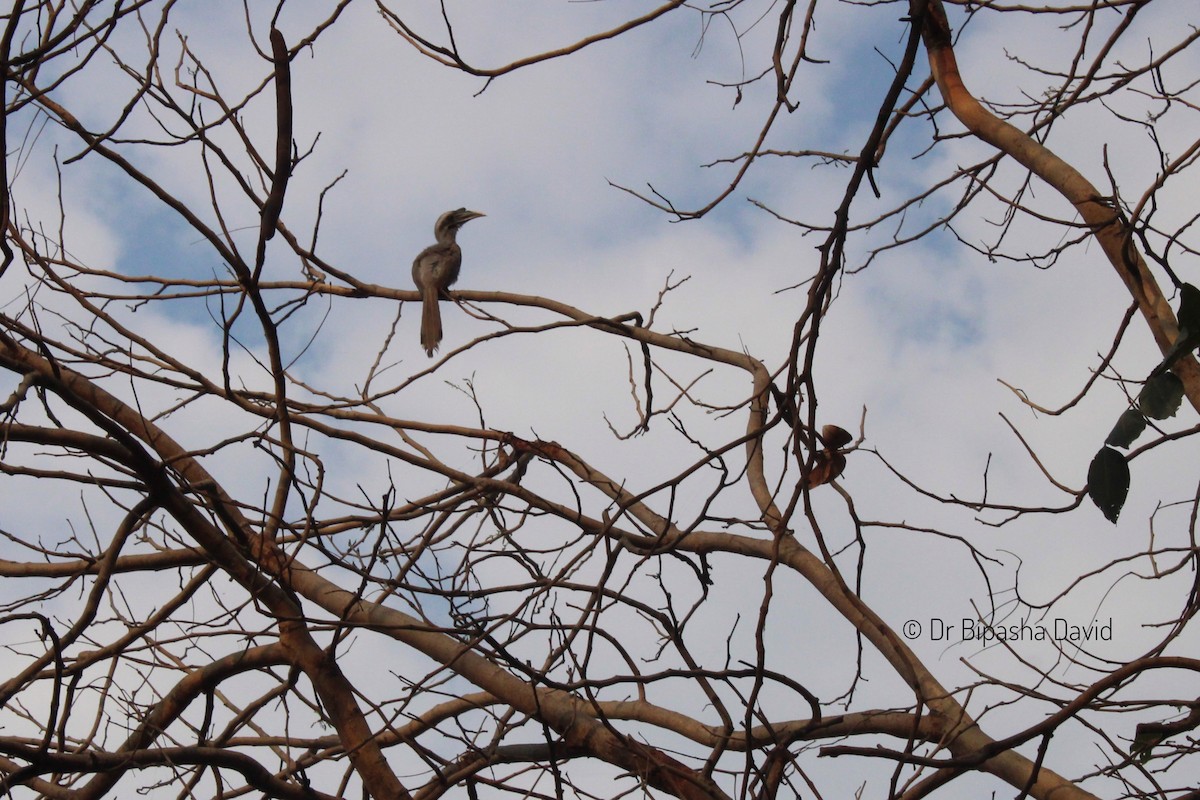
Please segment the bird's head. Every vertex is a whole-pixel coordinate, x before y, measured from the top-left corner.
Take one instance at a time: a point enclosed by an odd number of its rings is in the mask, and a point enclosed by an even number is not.
[[[440,241],[447,236],[452,238],[459,228],[467,222],[473,219],[485,216],[483,213],[462,208],[458,208],[444,213],[438,219],[435,225],[435,236]]]

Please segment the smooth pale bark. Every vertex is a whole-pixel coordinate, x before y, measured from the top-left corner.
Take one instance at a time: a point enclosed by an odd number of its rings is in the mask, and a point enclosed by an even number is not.
[[[995,147],[1027,168],[1057,191],[1072,204],[1137,304],[1161,352],[1166,354],[1180,334],[1174,312],[1133,240],[1130,226],[1116,207],[1114,199],[1105,196],[1075,168],[1032,137],[990,112],[966,88],[954,54],[950,27],[941,0],[909,0],[912,18],[922,20],[922,34],[934,78],[947,107],[971,134]],[[1190,354],[1178,360],[1172,369],[1182,379],[1189,402],[1200,412],[1200,366]]]

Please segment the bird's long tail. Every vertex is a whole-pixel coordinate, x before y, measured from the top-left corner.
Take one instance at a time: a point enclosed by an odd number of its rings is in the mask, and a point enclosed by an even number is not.
[[[428,356],[432,358],[442,338],[442,329],[438,293],[436,288],[426,288],[422,294],[422,315],[420,341]]]

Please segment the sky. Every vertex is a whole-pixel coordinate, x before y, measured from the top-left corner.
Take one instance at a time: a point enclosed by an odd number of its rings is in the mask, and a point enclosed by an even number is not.
[[[698,12],[686,9],[612,41],[487,82],[432,63],[390,30],[372,3],[358,2],[293,63],[295,139],[305,157],[291,179],[283,221],[307,239],[325,186],[319,248],[327,261],[366,281],[409,289],[411,257],[432,241],[432,222],[446,209],[465,206],[488,214],[461,231],[465,265],[457,287],[552,297],[601,316],[649,310],[666,284],[685,278],[657,314],[659,330],[688,330],[690,338],[753,354],[773,368],[785,357],[804,292],[820,242],[758,208],[757,200],[787,218],[828,225],[850,171],[786,159],[762,159],[730,197],[702,220],[677,222],[615,186],[660,192],[683,208],[704,206],[731,179],[730,165],[704,165],[746,151],[758,130],[772,86],[756,82],[739,103],[728,85],[760,70],[775,28],[765,3],[743,4],[705,27]],[[1134,463],[1134,486],[1120,524],[1112,527],[1088,502],[1071,514],[1029,516],[997,528],[1004,515],[949,507],[908,492],[878,456],[931,492],[970,498],[1000,502],[1064,505],[1013,431],[1018,430],[1053,477],[1074,489],[1085,484],[1087,463],[1128,401],[1110,380],[1063,417],[1034,413],[999,381],[1017,386],[1043,407],[1061,406],[1077,393],[1110,344],[1129,299],[1097,247],[1076,248],[1051,269],[983,257],[944,232],[880,256],[869,268],[845,276],[823,328],[817,369],[820,419],[865,435],[842,480],[862,520],[898,520],[959,535],[1020,574],[1022,597],[1046,603],[1082,572],[1145,549],[1153,536],[1186,543],[1187,505],[1155,513],[1159,502],[1186,501],[1194,492],[1191,442],[1182,440]],[[471,425],[480,413],[461,387],[470,381],[493,428],[560,442],[635,488],[648,486],[696,457],[660,418],[653,434],[622,444],[609,433],[635,426],[621,341],[566,331],[546,336],[516,335],[466,352],[388,404],[400,416]],[[902,6],[825,5],[819,13],[810,66],[768,146],[856,153],[903,48]],[[68,245],[75,256],[125,274],[220,275],[224,266],[161,206],[93,158],[64,169]],[[986,598],[965,548],[939,535],[873,527],[864,593],[897,628],[906,620],[961,619]],[[648,9],[644,2],[446,2],[460,52],[484,68],[567,43]],[[982,14],[963,29],[957,46],[966,82],[988,101],[1010,103],[1054,85],[1051,76],[1030,77],[1020,60],[1046,58],[1077,34],[1046,19]],[[346,390],[361,382],[396,314],[391,306],[333,302],[329,323],[319,301],[295,317],[287,341],[297,377]],[[1106,188],[1105,155],[1127,198],[1138,196],[1157,174],[1158,156],[1145,132],[1096,104],[1057,123],[1053,136],[1096,184]],[[1178,614],[1179,581],[1149,582],[1108,574],[1081,586],[1050,613],[1083,624],[1114,617],[1118,634],[1105,653],[1119,659],[1140,652],[1156,635],[1139,626]],[[230,97],[259,84],[268,66],[247,44],[240,2],[180,3],[171,21]],[[986,146],[956,138],[923,155],[929,126],[904,128],[876,174],[883,198],[861,195],[854,209],[862,220],[960,165],[986,156]],[[218,370],[220,341],[207,308],[197,303],[138,311],[138,329],[209,370]],[[78,150],[61,131],[47,129],[17,178],[15,196],[32,218],[55,215],[53,144],[63,157]],[[113,68],[96,68],[68,81],[60,96],[89,126],[104,127],[129,89]],[[960,658],[1014,670],[1008,655],[922,635],[912,645],[952,685],[971,679]],[[187,165],[188,153],[129,147],[149,173],[188,203],[206,205],[209,190]],[[1165,0],[1144,13],[1117,57],[1135,61],[1175,40],[1171,20],[1188,2]],[[818,612],[812,618],[777,620],[780,659],[811,663],[805,642],[846,635],[846,626]],[[707,400],[736,403],[749,390],[744,375],[664,357],[677,380],[697,380]],[[759,565],[715,563],[716,618],[746,611],[746,583],[761,585]],[[418,313],[406,304],[389,358],[396,374],[415,374],[429,365],[416,345]],[[1150,337],[1136,318],[1115,362],[1121,374],[1137,379],[1158,361]],[[169,428],[184,444],[200,444],[242,423],[202,408]],[[379,494],[386,476],[355,468],[353,456],[329,445],[335,487]],[[496,327],[443,303],[445,353]],[[239,243],[251,253],[258,214],[226,184],[219,188]],[[329,4],[289,3],[279,25],[289,43],[307,31]],[[976,245],[994,238],[1000,207],[956,220],[955,235]],[[273,124],[269,89],[244,112],[248,129],[269,153]],[[735,437],[743,422],[689,409],[683,417],[714,439]],[[836,542],[853,539],[843,510],[830,489],[817,506]],[[223,480],[261,482],[264,459],[215,460]],[[1164,116],[1159,132],[1171,153],[1190,145],[1187,114]],[[1193,188],[1170,185],[1161,216],[1184,220],[1196,206]],[[275,241],[265,271],[269,279],[299,280],[298,266]],[[404,4],[420,30],[442,40],[438,5]],[[59,502],[21,511],[13,520],[49,530],[63,511]],[[1019,222],[1015,238],[1034,252],[1062,233]],[[911,212],[906,231],[944,211],[957,197],[937,196]],[[495,309],[519,325],[551,322],[544,311]],[[1061,772],[1084,772],[1091,756],[1056,753]],[[1036,185],[1038,210],[1067,213],[1047,186]],[[812,606],[811,589],[788,584],[780,602]],[[845,681],[813,666],[810,679],[835,694]],[[234,366],[251,385],[264,379],[246,352]],[[124,130],[129,137],[155,130],[149,117],[135,113]],[[0,283],[0,299],[11,305],[23,296],[12,275]],[[428,477],[405,475],[407,497],[435,487]],[[1124,95],[1110,105],[1125,114],[1145,111]],[[164,65],[178,54],[179,38],[166,36]],[[1022,722],[995,711],[998,733]],[[134,48],[139,34],[130,30],[114,46]],[[265,43],[266,17],[254,16],[255,34]],[[1021,176],[1008,170],[997,185],[1013,187]],[[1193,425],[1187,408],[1169,429]]]

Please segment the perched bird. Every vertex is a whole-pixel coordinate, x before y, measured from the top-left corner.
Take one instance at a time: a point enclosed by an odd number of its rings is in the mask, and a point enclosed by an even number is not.
[[[441,214],[434,227],[436,242],[419,253],[413,263],[412,276],[422,298],[422,315],[420,341],[428,356],[432,358],[442,338],[442,329],[439,304],[439,296],[458,279],[462,257],[460,246],[456,242],[456,235],[460,227],[470,220],[486,215],[464,208],[460,208]]]

